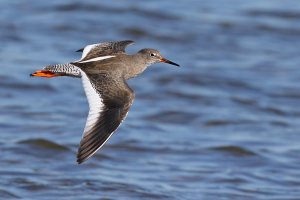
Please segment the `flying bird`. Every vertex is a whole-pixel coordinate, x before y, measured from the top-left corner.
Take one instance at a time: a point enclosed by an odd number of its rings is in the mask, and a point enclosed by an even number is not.
[[[125,48],[135,42],[130,40],[121,41],[107,42],[96,44],[92,44],[78,50],[82,55],[80,60],[64,64],[47,65],[44,69],[36,71],[29,75],[49,78],[63,76],[68,76],[82,79],[83,86],[89,105],[89,111],[82,138],[80,142],[76,160],[80,164],[90,158],[97,150],[101,148],[119,126],[125,118],[134,100],[134,92],[125,81],[142,73],[146,68],[152,64],[160,62],[168,63],[179,67],[179,65],[167,59],[163,58],[158,50],[148,48],[140,50],[135,54],[131,55],[125,54]]]

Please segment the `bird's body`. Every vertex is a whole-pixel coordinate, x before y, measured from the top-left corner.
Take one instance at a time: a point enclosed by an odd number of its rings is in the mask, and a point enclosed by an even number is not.
[[[79,146],[77,157],[77,162],[81,163],[89,158],[99,149],[100,149],[125,118],[134,100],[134,92],[125,81],[141,73],[150,65],[157,62],[164,62],[179,66],[179,65],[161,57],[160,53],[154,49],[143,49],[133,55],[129,55],[125,54],[125,48],[134,41],[125,40],[127,41],[108,42],[97,44],[89,45],[82,49],[78,50],[83,52],[80,60],[66,64],[49,65],[42,70],[34,72],[31,76],[51,77],[62,76],[81,77],[83,85],[88,101],[90,110],[88,116],[82,139]]]

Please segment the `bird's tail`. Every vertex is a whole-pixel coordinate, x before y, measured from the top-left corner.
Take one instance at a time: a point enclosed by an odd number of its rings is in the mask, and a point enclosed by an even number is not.
[[[50,65],[41,70],[39,70],[29,75],[32,76],[37,76],[41,77],[50,78],[60,76],[69,76],[79,78],[81,77],[81,70],[77,67],[71,64],[58,64],[54,65]]]
[[[41,77],[50,78],[60,76],[65,76],[61,73],[56,73],[46,70],[39,70],[37,71],[33,72],[35,73],[30,74],[30,76],[37,76]]]

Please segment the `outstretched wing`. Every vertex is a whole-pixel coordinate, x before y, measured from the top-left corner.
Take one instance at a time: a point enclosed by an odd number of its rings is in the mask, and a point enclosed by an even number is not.
[[[125,53],[125,48],[129,45],[134,43],[134,41],[129,40],[125,40],[123,41],[107,42],[96,44],[92,44],[87,46],[77,51],[83,51],[81,59],[78,61],[76,62],[84,62],[100,60],[111,57],[114,57],[115,54],[124,53]]]
[[[89,158],[99,149],[100,149],[122,122],[126,116],[133,101],[134,97],[134,93],[128,86],[125,81],[116,80],[106,74],[87,74],[82,71],[82,77],[83,85],[88,101],[90,108],[83,135],[78,151],[77,157],[77,161],[79,164],[83,162]]]

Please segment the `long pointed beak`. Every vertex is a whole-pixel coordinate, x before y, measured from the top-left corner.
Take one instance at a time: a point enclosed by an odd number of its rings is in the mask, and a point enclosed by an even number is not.
[[[162,58],[161,57],[160,62],[162,62],[174,65],[180,67],[180,65],[169,60],[164,58]]]

